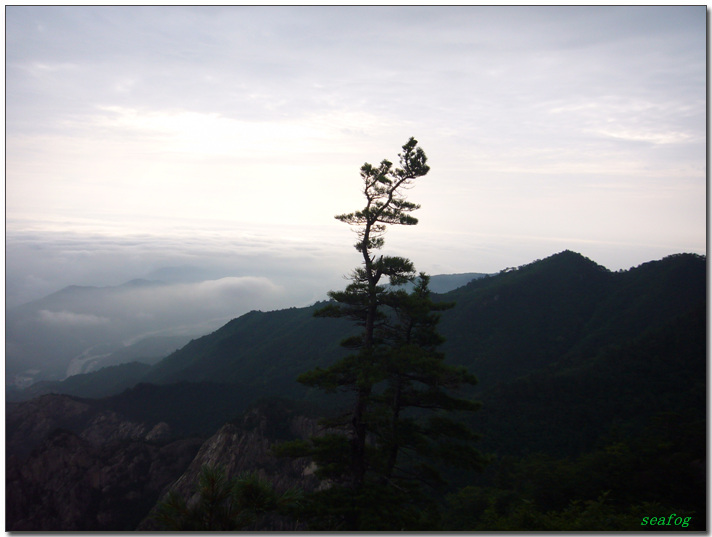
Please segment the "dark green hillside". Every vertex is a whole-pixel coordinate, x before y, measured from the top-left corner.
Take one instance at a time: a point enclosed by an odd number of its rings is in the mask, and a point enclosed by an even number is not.
[[[636,337],[641,332],[663,326],[672,319],[696,307],[706,304],[706,257],[690,254],[681,254],[667,257],[659,261],[649,262],[627,271],[614,274],[615,285],[600,300],[600,304],[594,315],[586,326],[585,336],[573,350],[576,354],[584,356],[598,352],[600,348],[612,342],[623,341]]]
[[[155,366],[143,380],[147,382],[168,383],[184,380],[195,381],[207,381],[245,384],[256,390],[264,390],[264,396],[283,395],[295,396],[303,391],[295,379],[300,373],[333,360],[341,350],[338,344],[344,333],[351,329],[348,323],[314,318],[312,313],[319,305],[306,308],[294,308],[269,312],[253,311],[232,321],[214,333],[193,341]]]
[[[258,393],[246,387],[235,384],[204,382],[183,382],[167,385],[157,385],[141,383],[119,394],[98,400],[98,407],[114,411],[130,419],[153,426],[161,422],[168,424],[171,436],[178,438],[191,435],[208,435],[213,433],[225,423],[240,416],[253,400],[259,397]]]
[[[443,348],[450,359],[476,372],[483,387],[498,381],[509,380],[547,366],[568,363],[573,360],[590,358],[611,346],[622,345],[648,331],[660,328],[672,319],[706,303],[706,261],[704,257],[689,254],[672,256],[623,272],[613,273],[578,254],[566,251],[546,259],[495,276],[474,281],[462,288],[443,295],[444,300],[457,302],[456,308],[444,314],[441,331],[447,340]]]
[[[459,365],[464,365],[477,374],[482,385],[524,374],[557,361],[584,336],[587,322],[594,314],[602,298],[610,291],[615,275],[579,254],[567,251],[516,269],[506,270],[497,275],[473,281],[466,286],[441,296],[443,300],[456,302],[456,308],[443,314],[441,332],[446,339],[443,349],[450,360]]]
[[[540,261],[472,282],[440,297],[457,305],[442,314],[441,331],[446,338],[444,349],[448,362],[466,366],[480,378],[477,396],[485,404],[475,428],[483,433],[485,446],[498,452],[523,453],[544,450],[556,455],[589,449],[614,421],[638,427],[656,412],[665,410],[685,412],[684,408],[699,408],[699,380],[704,378],[705,350],[706,258],[693,255],[676,255],[623,272],[611,272],[579,254],[567,251]],[[161,384],[182,381],[238,382],[264,396],[305,397],[305,389],[294,380],[302,372],[332,363],[345,351],[337,344],[351,328],[349,323],[312,317],[315,307],[251,313],[234,320],[216,332],[194,341],[153,367],[142,380]]]
[[[429,286],[432,293],[442,294],[467,285],[470,281],[488,276],[488,274],[480,273],[463,273],[459,274],[432,275]],[[406,284],[403,288],[410,291],[414,288],[413,284]]]
[[[483,442],[489,451],[522,455],[539,452],[560,456],[577,454],[595,446],[597,439],[614,429],[624,436],[639,433],[657,414],[670,413],[683,417],[686,423],[705,423],[706,369],[705,357],[706,335],[706,310],[701,305],[654,330],[649,330],[625,344],[613,346],[589,358],[564,367],[549,367],[490,388],[483,396],[487,404],[474,418],[476,430],[486,431]],[[697,457],[704,457],[704,437],[697,439]]]
[[[501,384],[483,393],[484,408],[469,423],[483,434],[482,449],[495,455],[485,474],[452,476],[461,489],[451,496],[447,530],[568,530],[639,530],[644,516],[667,516],[674,512],[690,521],[688,530],[706,530],[706,490],[705,469],[706,453],[706,307],[701,305],[624,345],[611,347],[586,361],[582,360],[565,368],[551,367]]]
[[[441,296],[444,300],[457,302],[455,308],[442,314],[441,330],[447,341],[443,348],[450,362],[464,365],[475,371],[483,384],[524,374],[557,360],[583,337],[586,322],[591,318],[615,275],[578,254],[564,252],[551,257],[511,271],[473,281],[466,286]],[[204,380],[218,382],[240,382],[265,388],[272,395],[294,396],[302,390],[295,380],[297,375],[316,366],[329,364],[345,351],[337,344],[351,328],[347,322],[312,318],[317,306],[266,312],[254,311],[232,321],[214,333],[194,341],[156,365],[144,379],[148,382],[168,383],[183,380]]]
[[[495,385],[551,367],[565,368],[625,345],[706,303],[706,261],[704,257],[688,254],[672,256],[623,272],[611,272],[577,253],[566,251],[545,259],[491,276],[473,280],[468,285],[434,298],[457,303],[453,309],[443,312],[439,331],[447,338],[443,348],[448,362],[468,367],[480,380],[479,393]],[[215,332],[193,341],[152,367],[140,380],[149,383],[164,384],[182,381],[197,382],[240,383],[266,396],[305,397],[305,389],[295,380],[298,375],[317,366],[327,367],[346,352],[338,343],[354,328],[346,321],[314,318],[313,313],[320,305],[265,312],[254,311],[233,320]]]
[[[704,471],[706,455],[706,259],[696,255],[677,255],[620,273],[610,273],[600,280],[599,297],[591,297],[591,316],[576,325],[581,333],[570,348],[558,356],[551,354],[548,364],[528,372],[518,364],[526,360],[526,346],[515,331],[512,348],[522,345],[523,354],[509,357],[514,371],[499,370],[499,382],[485,384],[479,395],[484,408],[469,421],[469,425],[482,434],[481,448],[496,456],[484,475],[451,475],[452,481],[462,488],[450,497],[449,530],[584,530],[641,530],[641,519],[676,512],[690,521],[689,529],[706,529],[706,487]],[[483,295],[492,291],[482,282],[473,282],[469,287],[481,287]],[[542,267],[541,261],[528,267],[532,271]],[[522,307],[522,302],[514,302],[511,307]],[[555,320],[556,314],[544,314]]]

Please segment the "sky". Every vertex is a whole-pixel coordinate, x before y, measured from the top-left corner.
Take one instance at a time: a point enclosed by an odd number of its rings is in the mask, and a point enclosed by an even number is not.
[[[344,276],[359,263],[354,234],[332,216],[361,208],[359,169],[364,162],[396,161],[401,146],[413,135],[427,154],[431,170],[407,195],[420,206],[418,226],[389,230],[384,253],[409,257],[419,269],[430,273],[495,272],[571,249],[615,271],[678,252],[706,254],[706,6],[682,7],[44,7],[6,6],[6,17],[6,306],[11,307],[73,285],[118,285],[131,279],[181,274],[178,283],[259,278],[272,297],[279,288],[281,301],[270,300],[270,306],[306,305],[345,285]]]

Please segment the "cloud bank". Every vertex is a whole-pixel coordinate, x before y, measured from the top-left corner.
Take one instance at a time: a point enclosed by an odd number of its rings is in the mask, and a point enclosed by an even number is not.
[[[62,327],[73,326],[79,326],[83,327],[88,326],[102,325],[110,323],[110,318],[87,314],[75,313],[64,310],[56,312],[47,310],[39,310],[39,321],[46,324],[62,326]]]
[[[706,11],[704,6],[517,6],[183,7],[95,7],[9,6],[7,16],[7,214],[13,218],[64,221],[86,218],[99,224],[146,222],[146,233],[156,235],[156,220],[182,221],[210,241],[206,218],[253,225],[324,225],[334,213],[359,208],[358,169],[363,162],[391,158],[410,135],[416,136],[431,159],[432,171],[414,195],[423,203],[422,222],[432,236],[464,230],[505,237],[526,234],[542,242],[565,235],[588,243],[665,244],[676,250],[704,251],[706,240]]]

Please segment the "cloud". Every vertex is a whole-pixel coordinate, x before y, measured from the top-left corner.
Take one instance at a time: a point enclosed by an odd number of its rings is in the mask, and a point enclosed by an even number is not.
[[[106,325],[111,322],[109,318],[88,314],[75,313],[64,310],[57,312],[46,310],[39,310],[39,319],[42,323],[64,327],[83,327],[99,325]]]
[[[283,289],[264,277],[257,277],[249,276],[247,277],[228,277],[215,280],[211,280],[200,282],[191,286],[193,294],[200,300],[231,300],[246,295],[258,296],[268,294],[275,294],[283,291]]]
[[[116,314],[131,317],[136,310],[142,312],[143,319],[147,320],[150,314],[153,325],[167,326],[173,323],[198,323],[207,318],[222,317],[230,318],[238,316],[252,309],[268,309],[276,304],[284,304],[285,300],[295,300],[295,292],[290,293],[264,276],[248,276],[240,277],[232,276],[217,279],[188,283],[127,285],[115,288],[115,292],[109,298]]]
[[[228,156],[232,159],[254,159],[258,157],[276,159],[325,152],[327,148],[337,145],[343,132],[355,129],[368,129],[381,121],[369,113],[357,114],[337,111],[312,115],[308,118],[264,118],[260,121],[238,119],[224,114],[179,110],[147,110],[114,106],[99,106],[93,116],[88,118],[86,124],[78,124],[76,128],[101,130],[121,134],[122,139],[131,140],[140,139],[142,143],[160,144],[165,152],[189,158],[201,158]]]
[[[244,225],[235,230],[218,223],[181,227],[180,223],[167,226],[163,234],[121,233],[121,229],[108,226],[94,228],[90,225],[59,223],[55,226],[9,219],[6,223],[6,303],[11,307],[48,295],[70,285],[98,286],[117,286],[134,279],[161,279],[165,274],[167,286],[149,288],[157,302],[199,300],[224,306],[239,297],[255,308],[302,305],[312,299],[321,299],[330,288],[341,285],[340,278],[359,260],[351,248],[351,237],[346,229],[322,229],[299,226],[279,230],[277,236],[269,229]],[[149,289],[125,290],[124,296],[148,297]],[[145,299],[147,309],[136,306],[133,311],[155,314],[151,300]],[[189,266],[190,282],[170,275],[185,273]]]
[[[441,264],[444,249],[463,260],[457,271],[484,270],[510,255],[519,258],[521,248],[469,262],[480,232],[519,236],[522,229],[542,237],[578,236],[584,241],[612,241],[615,235],[625,244],[656,245],[664,235],[672,250],[705,249],[705,198],[706,12],[704,6],[671,7],[375,6],[329,7],[94,7],[10,6],[7,10],[6,216],[57,225],[52,234],[20,241],[8,234],[8,304],[70,284],[115,285],[164,267],[197,263],[207,270],[206,278],[262,276],[292,294],[290,282],[305,277],[304,296],[314,294],[330,272],[341,276],[355,263],[350,236],[332,234],[332,214],[360,209],[358,170],[361,164],[393,158],[408,136],[415,135],[429,156],[432,172],[413,193],[413,201],[423,204],[417,236],[437,237],[465,230],[467,239],[448,246],[439,241],[417,261],[431,268]],[[87,223],[79,234],[67,231],[81,218]],[[596,185],[626,184],[625,193]],[[670,185],[685,185],[670,196]],[[637,263],[646,260],[640,248]]]

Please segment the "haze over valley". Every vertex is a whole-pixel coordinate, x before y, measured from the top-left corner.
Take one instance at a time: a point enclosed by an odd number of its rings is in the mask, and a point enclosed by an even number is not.
[[[231,277],[204,279],[207,272],[196,267],[162,267],[148,275],[150,279],[135,279],[118,286],[101,287],[87,286],[70,286],[38,300],[6,310],[6,380],[9,385],[22,388],[40,380],[61,380],[69,376],[98,370],[103,367],[137,360],[146,363],[154,363],[186,344],[190,340],[214,331],[232,319],[252,310],[271,310],[313,304],[319,283],[290,280],[291,292],[266,277]],[[443,293],[482,275],[472,273],[434,277],[432,290]],[[326,299],[326,288],[317,299]]]

